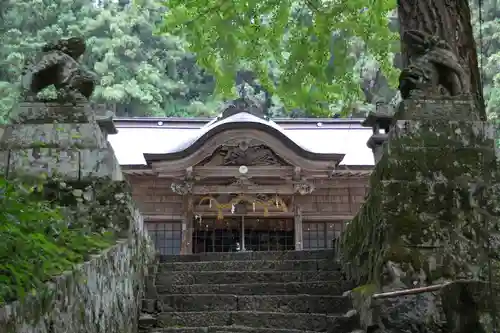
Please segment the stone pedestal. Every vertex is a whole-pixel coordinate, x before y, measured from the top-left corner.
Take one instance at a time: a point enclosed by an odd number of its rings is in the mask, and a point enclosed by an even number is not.
[[[480,121],[472,98],[458,99],[422,100],[405,100],[395,116],[396,120],[389,133],[384,152],[371,177],[370,184],[371,188],[365,203],[347,228],[342,240],[343,253],[352,276],[373,284],[382,292],[430,285],[458,279],[488,279],[488,256],[497,249],[500,238],[500,183],[495,145],[496,125]],[[435,295],[427,293],[384,301],[380,305],[385,317],[392,318],[393,329],[383,332],[418,332],[409,328],[425,322],[439,326],[443,317],[432,315],[430,310],[439,308]]]
[[[27,181],[44,179],[43,196],[55,201],[63,208],[72,224],[89,225],[97,232],[104,230],[114,230],[119,237],[128,235],[134,219],[134,206],[132,200],[130,187],[124,178],[111,146],[106,139],[106,135],[116,132],[109,116],[99,117],[88,104],[68,105],[45,103],[21,103],[10,124],[3,127],[0,140],[0,164],[2,175],[8,178]]]
[[[87,104],[71,105],[44,103],[21,103],[12,119],[12,123],[4,127],[0,140],[0,165],[3,166],[1,172],[8,177],[29,176],[37,177],[43,174],[47,176],[72,181],[77,181],[95,179],[123,180],[123,175],[103,132],[97,122],[95,113]]]

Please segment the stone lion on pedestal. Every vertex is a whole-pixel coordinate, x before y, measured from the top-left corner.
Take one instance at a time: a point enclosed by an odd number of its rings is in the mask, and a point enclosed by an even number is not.
[[[87,101],[93,93],[97,80],[96,74],[82,67],[78,60],[85,51],[86,47],[84,38],[73,37],[68,39],[61,39],[53,43],[46,44],[42,49],[42,53],[34,64],[26,68],[23,73],[22,82],[22,88],[24,92],[24,98],[28,101],[35,101],[38,93],[44,89],[52,85],[57,89],[57,101],[64,102],[68,102]]]

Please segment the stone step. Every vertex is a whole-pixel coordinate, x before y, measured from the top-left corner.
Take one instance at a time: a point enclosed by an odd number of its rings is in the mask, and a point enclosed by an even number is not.
[[[243,252],[207,253],[184,255],[160,255],[160,262],[185,262],[208,261],[232,261],[255,260],[299,260],[322,259],[335,259],[335,252],[332,250],[304,250],[300,251],[265,251]]]
[[[213,311],[250,311],[273,312],[335,314],[339,314],[346,313],[352,306],[349,297],[339,296],[301,295],[263,295],[259,296],[251,295],[242,296],[230,295],[196,294],[179,294],[175,295],[167,295],[160,297],[160,301],[152,300],[143,300],[143,311],[148,313],[165,312]]]
[[[159,264],[159,273],[165,272],[178,271],[198,272],[207,271],[255,271],[262,270],[267,271],[271,270],[282,271],[314,271],[318,270],[325,271],[339,271],[340,267],[339,263],[335,261],[327,259],[318,259],[316,260],[283,260],[267,261],[263,260],[235,261],[212,261],[190,262],[175,262]]]
[[[286,313],[264,312],[240,311],[235,312],[219,311],[213,311],[209,312],[166,312],[158,314],[158,323],[159,327],[198,327],[221,326],[243,326],[259,328],[267,328],[292,329],[306,331],[345,333],[349,333],[359,327],[359,318],[355,315],[350,317],[308,313]]]
[[[240,326],[217,326],[213,327],[178,327],[155,329],[150,331],[150,333],[223,333],[276,333],[313,333],[313,331],[307,331],[291,329],[269,328],[259,328]]]
[[[190,284],[222,284],[245,283],[256,283],[260,282],[265,283],[292,282],[323,281],[337,281],[343,279],[343,274],[339,271],[218,271],[190,272],[176,271],[169,274],[159,274],[156,281],[157,285],[162,285],[181,284],[185,285]]]
[[[203,284],[181,285],[156,285],[157,293],[161,295],[168,294],[204,294],[247,295],[295,295],[299,294],[320,295],[341,295],[346,291],[355,287],[352,281],[340,280],[342,281],[297,282],[285,283],[260,283],[238,284]]]
[[[307,331],[291,329],[269,328],[260,328],[232,325],[234,326],[211,327],[209,329],[209,333],[220,333],[224,332],[225,333],[247,333],[245,332],[254,333],[311,333],[314,331]]]

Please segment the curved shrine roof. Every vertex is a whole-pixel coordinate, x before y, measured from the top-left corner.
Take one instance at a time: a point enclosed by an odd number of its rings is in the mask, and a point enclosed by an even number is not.
[[[271,120],[267,120],[246,112],[239,112],[226,117],[216,118],[201,128],[193,135],[185,138],[181,140],[167,152],[161,153],[145,153],[144,157],[147,163],[155,161],[178,159],[189,155],[198,149],[210,138],[227,130],[236,129],[255,129],[264,131],[271,134],[276,137],[289,148],[297,153],[297,154],[312,160],[327,160],[340,162],[343,158],[345,154],[335,153],[318,152],[303,146],[298,142],[288,136],[288,134],[281,127]]]
[[[324,160],[339,161],[340,165],[363,166],[374,166],[373,154],[366,144],[372,133],[372,129],[361,126],[362,119],[285,119],[274,121],[268,120],[251,110],[237,108],[224,113],[211,120],[206,119],[152,118],[118,118],[114,120],[119,134],[109,136],[109,140],[121,165],[139,166],[147,164],[153,161],[178,159],[191,154],[204,144],[208,139],[224,131],[234,129],[255,129],[265,131],[273,135],[298,154],[312,160]]]

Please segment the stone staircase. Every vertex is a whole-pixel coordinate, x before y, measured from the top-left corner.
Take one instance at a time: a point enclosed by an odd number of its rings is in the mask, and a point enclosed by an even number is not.
[[[333,251],[320,251],[213,253],[197,255],[173,256],[161,256],[155,272],[148,278],[145,297],[139,326],[140,332],[155,333],[196,333],[200,332],[219,333],[238,333],[242,332],[261,333],[295,333],[318,332],[347,333],[358,332],[359,318],[351,307],[350,298],[341,295],[354,286],[344,278],[333,256]]]

